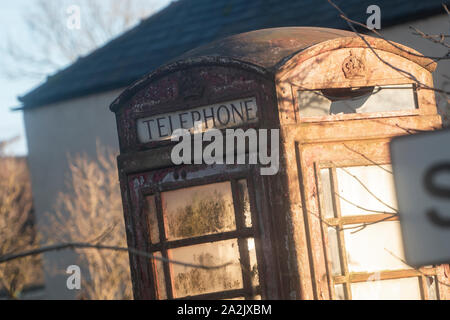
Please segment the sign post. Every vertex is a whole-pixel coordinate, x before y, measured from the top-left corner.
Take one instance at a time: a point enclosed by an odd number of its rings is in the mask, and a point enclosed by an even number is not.
[[[450,130],[442,130],[415,135],[398,137],[392,140],[390,148],[398,202],[399,213],[402,229],[406,259],[409,264],[415,267],[434,264],[449,263],[450,259]]]

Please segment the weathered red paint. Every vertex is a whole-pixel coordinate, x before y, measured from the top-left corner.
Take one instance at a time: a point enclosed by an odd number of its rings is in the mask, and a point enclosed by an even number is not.
[[[149,229],[143,211],[142,193],[149,188],[162,188],[165,183],[174,186],[224,179],[239,172],[249,178],[254,195],[254,204],[260,223],[257,240],[262,249],[264,260],[263,297],[275,299],[329,299],[334,297],[327,253],[327,237],[323,235],[324,224],[320,217],[319,194],[316,182],[316,165],[322,161],[332,161],[336,164],[365,163],[360,154],[383,163],[390,163],[387,144],[393,136],[409,133],[413,130],[431,130],[440,126],[441,122],[436,110],[434,92],[420,88],[417,95],[419,108],[410,112],[382,113],[367,115],[340,115],[319,119],[303,119],[299,118],[296,93],[299,88],[318,89],[413,83],[410,79],[376,58],[374,51],[390,64],[408,71],[420,82],[433,87],[431,72],[435,69],[435,63],[407,47],[364,36],[372,48],[357,36],[346,31],[318,28],[277,28],[246,33],[215,42],[187,53],[178,60],[160,68],[134,84],[122,93],[110,107],[116,114],[121,154],[118,160],[125,221],[129,246],[142,250],[148,250]],[[205,166],[191,166],[175,167],[170,162],[171,141],[142,144],[138,142],[135,122],[137,118],[221,102],[255,95],[258,106],[259,128],[281,128],[280,172],[274,176],[259,176],[255,167],[224,166],[212,168],[214,177],[191,177],[192,172],[206,170]],[[134,255],[130,255],[134,294],[137,299],[154,299],[155,294],[152,288],[152,270],[147,259]],[[353,72],[342,65],[353,61],[350,57],[360,57],[364,65],[357,65],[361,70]],[[441,298],[450,298],[449,288],[440,284]],[[437,268],[438,276],[443,283],[449,282],[442,268]]]

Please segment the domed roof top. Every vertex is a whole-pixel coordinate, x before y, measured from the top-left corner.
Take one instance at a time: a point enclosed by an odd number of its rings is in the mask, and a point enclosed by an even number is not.
[[[417,64],[431,72],[435,70],[436,64],[433,60],[423,56],[418,52],[405,46],[379,38],[356,34],[352,32],[337,29],[314,27],[283,27],[257,30],[226,37],[191,50],[153,71],[131,85],[111,104],[110,109],[114,111],[135,92],[148,83],[170,72],[200,64],[219,64],[231,66],[232,64],[251,69],[266,75],[273,76],[287,71],[291,68],[312,57],[322,53],[344,48],[368,48],[385,51],[401,56]]]
[[[255,64],[270,70],[283,61],[296,53],[316,44],[332,39],[344,37],[355,37],[354,33],[342,30],[314,27],[284,27],[280,28],[274,28],[252,31],[231,36],[217,40],[189,51],[176,59],[177,60],[203,56],[216,56],[232,58]]]

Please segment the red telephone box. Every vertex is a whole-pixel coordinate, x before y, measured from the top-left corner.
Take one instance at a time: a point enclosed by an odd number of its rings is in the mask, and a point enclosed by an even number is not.
[[[156,256],[193,264],[208,265],[230,264],[223,268],[207,270],[153,260],[130,253],[131,272],[136,299],[340,299],[363,298],[370,293],[363,285],[377,272],[381,296],[390,283],[398,284],[403,293],[417,290],[418,297],[427,299],[437,294],[442,300],[449,289],[430,280],[447,281],[440,266],[429,267],[424,275],[379,253],[378,262],[371,260],[346,230],[348,226],[379,222],[396,244],[398,218],[391,214],[390,178],[372,171],[377,169],[389,171],[388,143],[393,136],[405,134],[410,130],[427,130],[440,125],[433,94],[419,87],[414,81],[383,63],[374,52],[399,68],[404,68],[422,82],[431,86],[435,63],[403,46],[395,47],[379,39],[367,37],[367,43],[352,33],[333,29],[296,27],[260,30],[229,37],[188,52],[177,60],[159,68],[125,90],[110,106],[116,115],[120,149],[118,164],[128,245]],[[176,128],[193,129],[196,121],[203,122],[203,129],[278,129],[280,133],[279,170],[275,175],[261,175],[261,164],[173,164],[171,153],[176,143],[170,139]],[[360,210],[367,197],[355,181],[373,181],[380,177],[373,186],[381,195],[383,206],[375,202],[371,213]],[[343,201],[349,190],[361,196]],[[374,241],[364,229],[360,238]],[[358,180],[351,180],[344,176],[347,171]]]

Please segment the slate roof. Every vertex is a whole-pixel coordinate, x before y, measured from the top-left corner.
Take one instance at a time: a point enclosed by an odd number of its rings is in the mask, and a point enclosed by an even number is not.
[[[46,82],[19,99],[23,104],[22,109],[28,109],[78,97],[128,86],[151,71],[191,49],[223,37],[252,30],[289,26],[316,26],[343,29],[348,29],[347,25],[338,15],[337,11],[325,0],[178,0],[152,16],[142,21],[139,25],[86,56],[78,60],[67,68],[49,77]],[[366,10],[369,5],[376,4],[381,7],[381,20],[382,28],[426,17],[444,12],[441,4],[444,0],[335,0],[348,17],[358,21],[365,22],[368,16]]]

